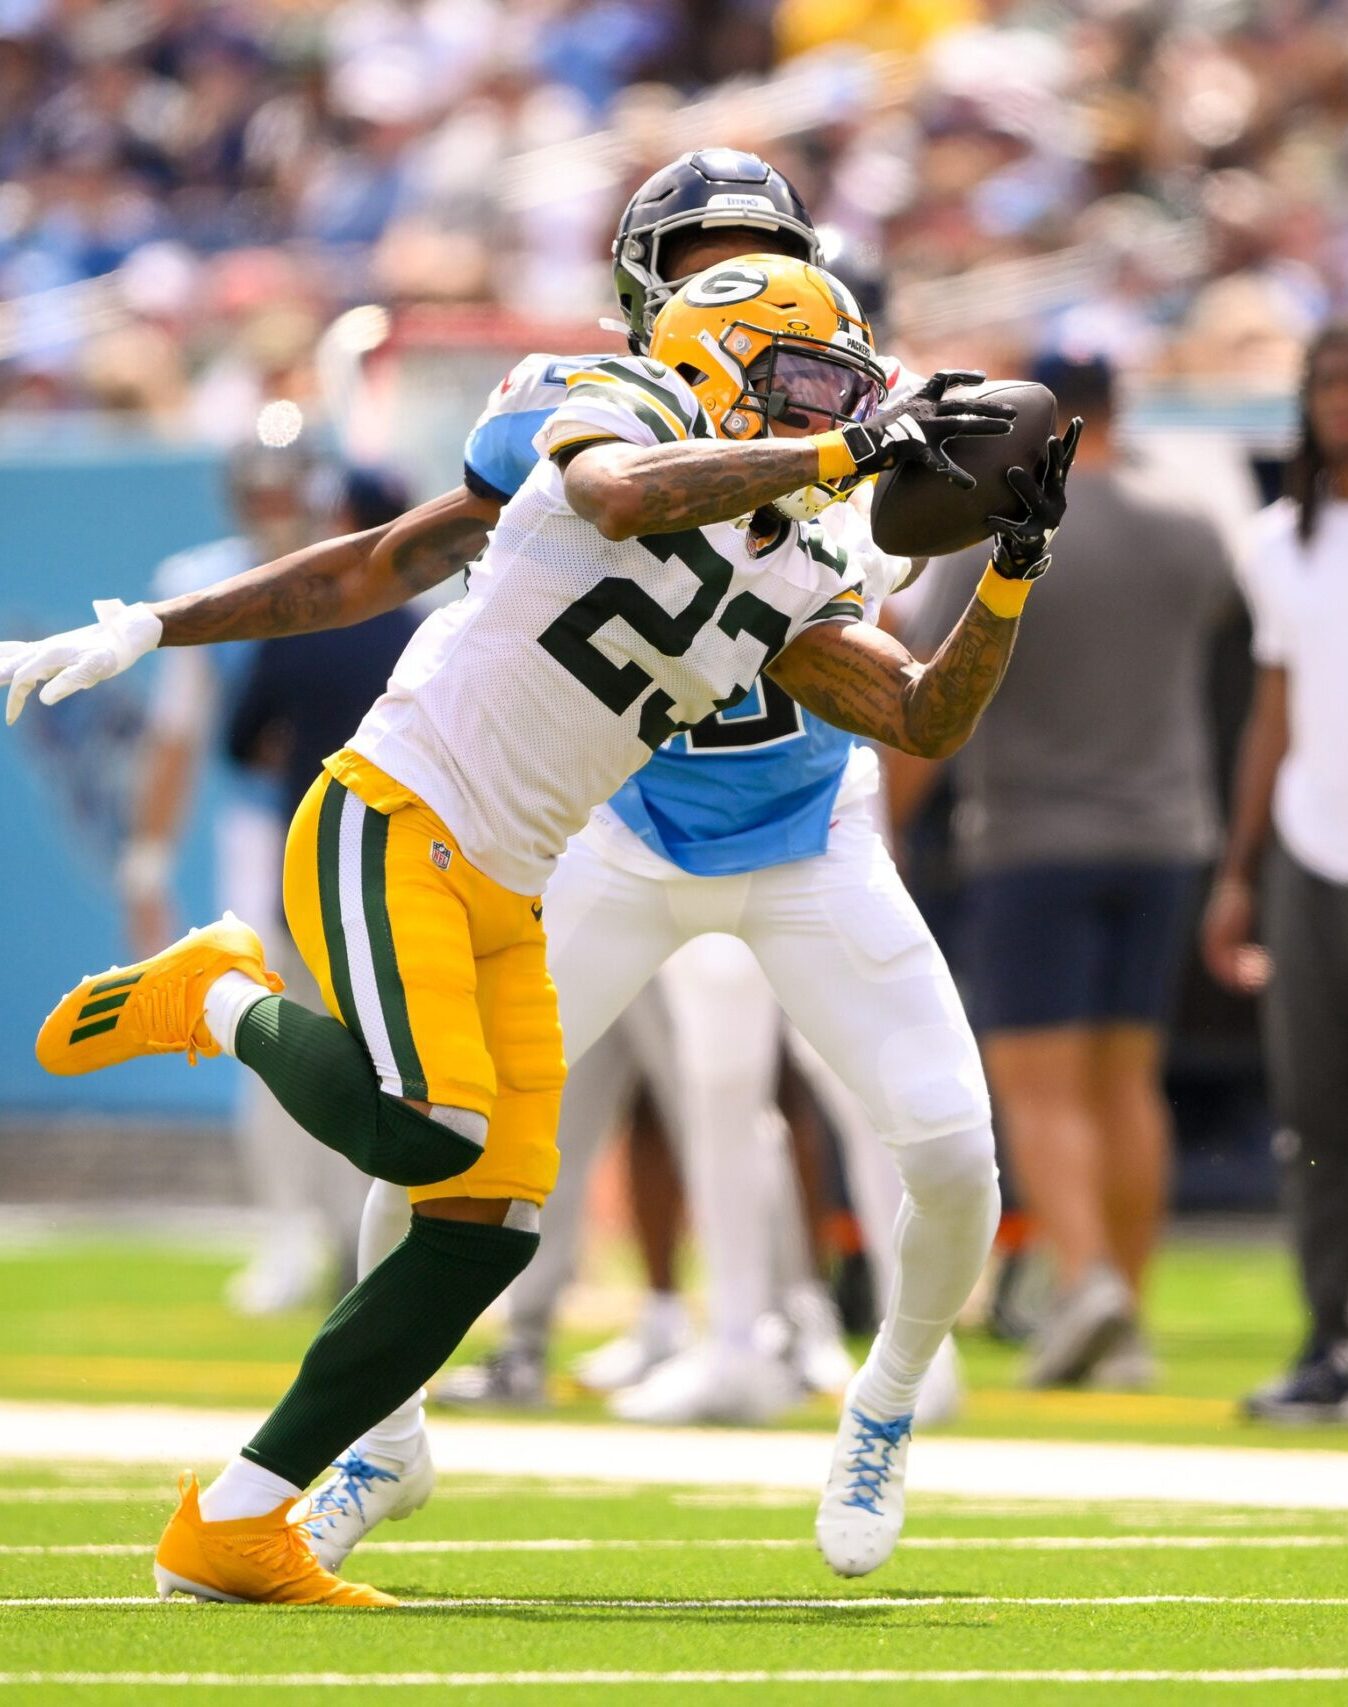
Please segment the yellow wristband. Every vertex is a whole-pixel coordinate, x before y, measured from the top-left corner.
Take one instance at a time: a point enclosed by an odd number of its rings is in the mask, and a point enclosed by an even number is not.
[[[998,617],[1009,619],[1020,617],[1034,581],[1011,579],[1000,574],[989,563],[976,589],[976,596]]]
[[[847,447],[841,431],[835,430],[814,437],[812,441],[817,448],[819,457],[819,480],[831,484],[855,472],[857,464]]]

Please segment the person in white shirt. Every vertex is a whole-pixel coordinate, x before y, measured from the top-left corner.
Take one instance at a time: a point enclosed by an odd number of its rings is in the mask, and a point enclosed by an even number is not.
[[[1265,1051],[1311,1332],[1291,1372],[1245,1400],[1247,1413],[1273,1421],[1348,1419],[1348,676],[1343,665],[1348,642],[1348,321],[1328,325],[1310,345],[1305,364],[1300,442],[1287,471],[1287,495],[1257,517],[1244,579],[1253,617],[1257,680],[1238,765],[1228,840],[1206,910],[1203,933],[1204,960],[1219,982],[1244,993],[1264,992]],[[1257,910],[1267,948],[1254,941]],[[1261,910],[1256,889],[1262,865],[1264,882]]]

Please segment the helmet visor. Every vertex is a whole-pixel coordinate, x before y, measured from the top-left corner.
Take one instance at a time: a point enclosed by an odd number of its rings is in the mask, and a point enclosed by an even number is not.
[[[827,431],[841,422],[864,420],[875,412],[884,394],[883,379],[825,351],[774,343],[750,368],[747,376],[750,394],[763,410],[769,425],[776,423],[805,432]]]

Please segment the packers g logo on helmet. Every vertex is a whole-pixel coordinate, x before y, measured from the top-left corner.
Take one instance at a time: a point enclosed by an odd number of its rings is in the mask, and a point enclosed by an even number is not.
[[[761,295],[767,290],[769,281],[766,273],[759,269],[735,262],[715,266],[689,281],[685,293],[685,300],[694,306],[714,306],[745,301]]]
[[[661,308],[652,332],[649,354],[680,374],[689,385],[720,436],[745,441],[785,427],[796,432],[823,432],[873,414],[886,393],[885,373],[876,356],[870,327],[854,296],[840,280],[809,263],[777,255],[750,255],[713,266],[690,280]],[[818,482],[776,501],[777,509],[796,519],[814,515],[858,484],[855,479],[835,484]]]

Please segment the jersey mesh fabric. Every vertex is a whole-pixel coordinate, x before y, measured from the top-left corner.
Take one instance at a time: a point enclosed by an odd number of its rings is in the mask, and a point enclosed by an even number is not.
[[[845,621],[860,616],[860,575],[824,546],[813,526],[792,527],[781,544],[758,558],[750,554],[745,531],[731,523],[649,541],[609,541],[568,509],[557,467],[542,462],[503,513],[463,601],[431,615],[408,647],[390,682],[350,745],[423,798],[454,832],[467,858],[501,884],[524,894],[540,893],[566,840],[640,766],[671,727],[696,723],[749,689],[770,656],[825,610]],[[636,443],[652,442],[650,424],[622,407],[615,384],[600,398],[569,399],[546,429],[559,441],[595,426]],[[774,631],[772,647],[743,626],[734,635],[719,620],[746,593],[756,602],[757,627]]]

